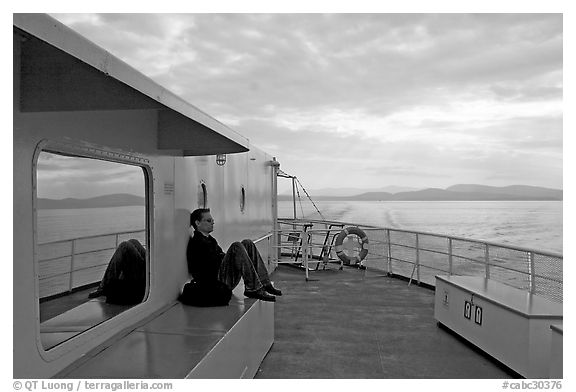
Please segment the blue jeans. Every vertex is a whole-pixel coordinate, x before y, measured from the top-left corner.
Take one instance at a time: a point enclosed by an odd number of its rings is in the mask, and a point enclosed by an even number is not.
[[[130,239],[119,244],[112,257],[101,281],[98,289],[102,294],[107,296],[107,301],[120,303],[123,302],[137,303],[141,301],[144,295],[146,284],[146,251],[140,243],[134,239]]]
[[[246,291],[256,291],[271,283],[268,273],[261,256],[255,244],[250,239],[246,239],[241,242],[234,242],[229,248],[223,260],[219,270],[218,280],[226,285],[232,290],[236,287],[242,278],[244,281]]]

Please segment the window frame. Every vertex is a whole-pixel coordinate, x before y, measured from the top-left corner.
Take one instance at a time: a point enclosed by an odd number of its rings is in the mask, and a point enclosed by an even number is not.
[[[246,193],[245,186],[243,185],[241,185],[240,200],[240,211],[243,215],[245,213],[246,209]]]
[[[94,338],[106,333],[102,328],[108,327],[113,328],[132,314],[139,312],[138,308],[147,302],[150,297],[152,264],[153,260],[153,199],[154,190],[153,169],[148,158],[129,152],[118,152],[105,147],[83,144],[83,145],[65,142],[49,140],[42,140],[36,146],[33,157],[32,168],[33,245],[34,249],[33,261],[35,286],[34,297],[35,307],[34,311],[36,335],[36,344],[41,357],[48,361],[56,359],[84,345],[91,343]],[[145,212],[146,268],[146,292],[142,302],[127,309],[115,316],[94,325],[55,346],[46,349],[42,342],[40,329],[39,263],[38,250],[38,207],[37,182],[38,160],[42,152],[81,158],[85,158],[130,165],[141,169],[144,176]]]

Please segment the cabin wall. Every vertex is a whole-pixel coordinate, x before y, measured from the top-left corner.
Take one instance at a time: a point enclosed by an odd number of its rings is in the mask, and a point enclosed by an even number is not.
[[[195,209],[202,207],[199,198],[202,183],[207,187],[207,208],[210,208],[215,221],[213,236],[217,239],[221,247],[226,250],[232,242],[248,238],[254,240],[267,234],[273,229],[272,210],[272,193],[270,156],[263,152],[253,148],[247,153],[228,155],[226,164],[222,166],[216,165],[216,156],[190,157],[175,158],[175,203],[174,207],[176,232],[174,236],[177,249],[185,249],[179,254],[180,268],[171,279],[179,279],[183,285],[182,276],[188,276],[185,251],[189,236],[192,231],[189,226],[189,213]],[[265,261],[268,256],[267,241],[258,246]],[[240,205],[242,185],[245,190],[245,209],[241,212]],[[268,263],[268,267],[271,272],[274,266]]]
[[[110,338],[156,312],[175,300],[182,286],[188,279],[185,251],[188,237],[189,213],[198,206],[198,191],[201,181],[206,184],[208,191],[208,204],[216,220],[214,235],[225,250],[232,241],[263,236],[272,229],[272,193],[270,156],[254,148],[248,153],[228,155],[225,166],[217,166],[215,156],[183,157],[172,151],[162,151],[157,148],[157,130],[158,116],[156,110],[131,110],[44,112],[24,113],[19,111],[20,93],[19,39],[15,35],[14,44],[13,189],[13,223],[14,367],[14,378],[43,378],[52,376]],[[39,309],[37,293],[37,267],[34,256],[34,153],[38,144],[45,140],[65,142],[77,145],[89,144],[104,150],[134,154],[149,160],[152,174],[152,196],[150,214],[150,291],[146,301],[48,351],[43,350],[39,336]],[[240,198],[242,185],[246,193],[246,209],[240,212]]]

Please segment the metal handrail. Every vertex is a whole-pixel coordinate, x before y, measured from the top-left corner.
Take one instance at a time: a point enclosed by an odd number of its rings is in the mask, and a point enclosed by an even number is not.
[[[296,223],[303,225],[309,225],[306,231],[302,230],[302,238],[301,249],[303,259],[301,263],[306,266],[306,272],[314,248],[319,248],[323,245],[313,240],[313,235],[323,235],[341,231],[341,229],[316,228],[315,225],[326,225],[336,224],[359,227],[373,237],[382,231],[382,235],[370,240],[371,247],[386,246],[385,255],[377,255],[378,259],[386,261],[388,274],[397,275],[399,271],[392,271],[393,263],[403,263],[411,266],[411,272],[399,272],[409,279],[409,283],[416,279],[418,284],[422,283],[420,273],[423,268],[443,272],[449,275],[456,274],[455,261],[466,261],[483,268],[483,277],[495,279],[501,278],[514,279],[521,283],[525,282],[521,276],[527,277],[528,285],[527,292],[536,293],[538,289],[549,288],[552,292],[548,295],[554,300],[562,302],[562,290],[555,287],[550,288],[551,284],[563,285],[561,268],[562,254],[519,246],[429,232],[381,227],[345,222],[318,220],[314,219],[306,220],[292,220],[284,219],[283,223],[289,224]],[[421,239],[431,237],[442,240],[440,249],[428,246]],[[555,259],[560,262],[560,269],[553,264],[546,265],[541,261],[537,267],[536,257],[550,259]],[[391,239],[391,233],[396,235],[408,234],[412,240],[408,238],[399,242],[395,239]],[[402,254],[398,254],[398,248],[406,249],[403,253],[413,251],[413,258],[407,258]],[[454,247],[454,242],[462,242],[468,245],[468,249],[461,248],[456,251]],[[443,256],[447,257],[448,269],[443,265],[438,265],[437,259]],[[519,252],[521,257],[513,254],[509,258],[499,255],[504,251]],[[537,272],[538,267],[546,267],[551,274]],[[505,274],[499,276],[499,270],[517,276],[512,278]],[[522,261],[521,267],[512,264]],[[435,253],[436,258],[428,256]],[[549,271],[555,267],[557,271]],[[527,289],[523,285],[520,289]],[[277,234],[285,232],[281,230]]]
[[[120,236],[127,234],[146,233],[146,229],[134,230],[99,234],[72,238],[68,239],[38,243],[39,247],[55,244],[64,243],[71,243],[70,253],[63,254],[56,257],[46,258],[38,261],[44,264],[56,260],[68,257],[70,257],[70,267],[66,272],[54,273],[47,276],[39,277],[39,281],[44,281],[51,278],[64,276],[68,275],[69,277],[67,289],[50,295],[57,294],[64,292],[71,292],[74,288],[73,275],[75,272],[88,270],[92,268],[99,267],[108,264],[108,262],[79,268],[75,268],[75,257],[77,256],[95,253],[108,250],[116,249],[119,243]],[[78,241],[109,236],[115,236],[115,247],[106,247],[80,252],[76,252],[76,244]]]
[[[494,242],[486,240],[462,237],[437,233],[422,231],[404,229],[384,227],[347,222],[331,221],[332,220],[327,221],[311,219],[312,220],[302,220],[309,223],[334,224],[338,223],[362,228],[362,230],[369,231],[390,230],[396,232],[401,232],[413,234],[419,234],[444,238],[452,238],[450,239],[483,244],[487,244],[492,246],[514,250],[529,252],[534,252],[544,256],[563,258],[563,254],[545,250],[540,250],[532,248]],[[290,219],[282,218],[283,221],[287,221]],[[290,224],[290,222],[284,222],[282,223]]]
[[[256,244],[266,239],[272,238],[273,232],[271,232],[255,240],[252,241]]]
[[[62,243],[71,241],[88,239],[114,235],[119,236],[124,234],[135,233],[145,232],[147,230],[143,229],[139,229],[141,230],[131,230],[118,232],[106,233],[92,235],[79,237],[75,237],[67,239],[38,243],[39,246],[58,243]]]
[[[368,254],[386,262],[386,273],[394,275],[404,274],[410,283],[414,280],[422,284],[421,273],[422,268],[443,272],[449,275],[456,274],[455,261],[465,261],[473,265],[483,266],[483,275],[487,278],[495,278],[497,274],[494,268],[528,278],[528,292],[535,293],[542,284],[537,281],[547,281],[561,286],[563,282],[561,272],[549,275],[538,272],[536,257],[550,258],[562,261],[564,256],[557,253],[506,244],[427,232],[381,227],[344,222],[319,220],[291,220],[284,219],[279,223],[300,226],[296,228],[272,231],[256,239],[253,243],[259,243],[268,240],[268,260],[279,264],[278,253],[283,249],[291,249],[296,252],[294,263],[301,256],[299,263],[306,267],[306,278],[308,279],[309,263],[324,263],[328,262],[331,245],[327,247],[327,239],[333,233],[341,232],[342,228],[325,228],[331,225],[360,227],[374,238],[369,241],[372,247],[385,247],[385,254]],[[74,256],[92,253],[113,248],[97,249],[85,252],[75,252],[75,242],[81,240],[115,235],[117,247],[120,235],[145,232],[145,230],[136,230],[87,236],[42,243],[41,246],[58,243],[72,242],[70,254],[41,260],[46,263],[63,257],[71,257],[70,271],[49,275],[51,277],[70,274],[69,290],[72,290],[72,273],[81,269],[74,269]],[[516,252],[524,253],[525,269],[504,264],[506,260],[499,256],[495,258],[491,249],[510,250]],[[447,248],[439,249],[422,244],[420,237],[431,237],[445,240]],[[425,257],[429,255],[447,256],[448,266],[436,265],[433,257]],[[299,233],[298,241],[282,242],[281,235]],[[392,238],[391,233],[414,236],[413,240],[398,241]],[[411,272],[393,271],[398,262],[411,266]],[[454,247],[455,240],[471,245],[467,250],[460,249],[455,252]],[[414,258],[407,258],[402,254],[398,254],[398,249],[406,249],[402,253],[414,251]],[[314,236],[326,236],[323,243],[314,241]],[[314,254],[314,249],[320,249],[320,255]],[[557,301],[562,295],[553,293]],[[324,224],[324,228],[313,227]],[[320,258],[324,251],[324,259]],[[339,261],[341,268],[343,262]]]
[[[274,248],[274,244],[273,246],[272,243],[274,239],[274,232],[272,231],[267,234],[261,237],[254,240],[253,239],[254,244],[258,244],[263,241],[267,239],[267,253],[266,251],[268,263],[273,262],[277,264],[277,257],[275,254],[271,254],[270,250]]]

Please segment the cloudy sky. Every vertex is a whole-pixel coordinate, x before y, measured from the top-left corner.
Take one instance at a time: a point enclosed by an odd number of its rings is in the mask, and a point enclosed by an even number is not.
[[[297,176],[306,188],[360,187],[375,188],[391,185],[414,187],[445,187],[463,182],[500,186],[520,184],[562,188],[563,23],[561,14],[51,14],[53,16],[181,97],[249,138],[252,144],[278,158],[284,171]]]
[[[85,199],[113,193],[126,193],[145,197],[145,175],[141,167],[100,160],[77,157],[71,157],[42,151],[39,155],[37,165],[37,196],[41,198],[62,199],[70,197]]]

